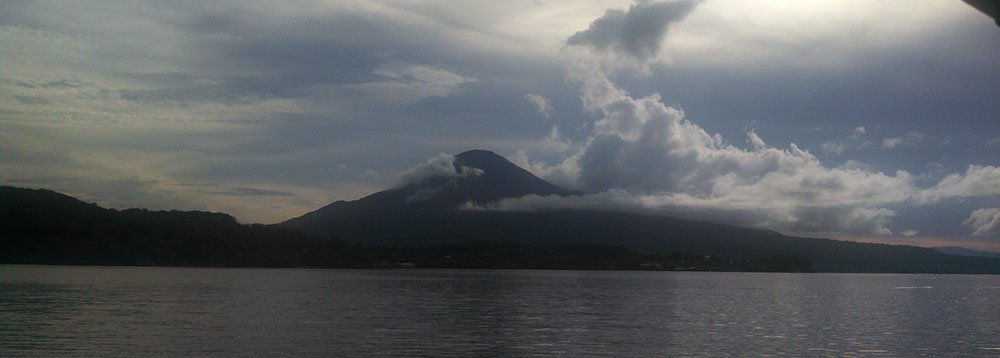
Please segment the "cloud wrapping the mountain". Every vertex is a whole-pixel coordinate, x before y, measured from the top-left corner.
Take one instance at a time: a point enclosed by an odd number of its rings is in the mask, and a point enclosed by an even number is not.
[[[963,226],[970,228],[973,236],[987,236],[1000,238],[1000,208],[982,208],[972,212],[968,218],[963,222]]]
[[[482,175],[483,171],[480,169],[463,166],[459,169],[456,169],[454,156],[442,153],[425,162],[405,171],[400,175],[399,179],[394,187],[399,188],[422,182],[429,179],[448,178],[457,178]]]

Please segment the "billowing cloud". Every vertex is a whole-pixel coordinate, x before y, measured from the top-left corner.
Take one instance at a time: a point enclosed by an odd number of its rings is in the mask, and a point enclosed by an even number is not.
[[[586,198],[538,198],[501,202],[496,208],[503,210],[516,210],[538,205],[545,207],[560,206],[615,209],[651,211],[690,218],[769,228],[799,233],[849,233],[863,235],[890,235],[889,222],[898,213],[884,206],[906,202],[928,203],[956,197],[1000,195],[1000,168],[989,166],[970,166],[966,173],[947,176],[933,187],[921,190],[912,175],[904,170],[889,174],[872,171],[858,165],[831,168],[823,165],[816,157],[792,143],[787,150],[770,147],[753,131],[746,133],[752,149],[742,149],[726,143],[718,134],[712,135],[686,118],[681,110],[665,105],[657,95],[634,98],[621,91],[584,91],[584,96],[595,93],[610,96],[594,102],[603,104],[596,110],[603,116],[594,123],[589,137],[572,156],[553,166],[534,164],[529,168],[541,175],[593,194]],[[583,86],[595,83],[607,86],[611,81],[583,81]]]
[[[747,150],[725,143],[720,135],[710,135],[700,127],[686,119],[682,111],[665,105],[656,94],[638,99],[623,95],[600,110],[605,115],[595,123],[590,136],[577,152],[557,165],[537,172],[543,176],[570,177],[575,188],[596,194],[588,199],[571,199],[566,205],[596,207],[606,205],[619,209],[630,205],[678,216],[787,230],[797,232],[844,232],[885,235],[892,232],[885,226],[896,212],[877,205],[906,201],[915,191],[910,174],[902,171],[891,175],[854,168],[826,168],[815,157],[792,143],[788,150],[769,147],[754,131],[747,134],[752,149]],[[540,203],[536,201],[502,203],[502,210]],[[561,199],[551,198],[542,205],[553,206]]]
[[[949,176],[930,189],[920,189],[909,171],[899,171],[889,174],[870,170],[861,165],[825,166],[814,155],[792,143],[785,150],[770,146],[752,130],[747,133],[748,150],[727,143],[720,134],[711,134],[688,119],[682,110],[665,104],[660,95],[632,96],[614,81],[614,73],[637,68],[610,66],[594,54],[568,52],[567,77],[580,86],[583,106],[599,118],[592,123],[586,140],[579,143],[576,151],[553,166],[518,158],[533,172],[553,181],[590,193],[579,198],[533,197],[505,200],[488,207],[499,210],[525,210],[560,207],[622,210],[660,213],[689,218],[769,228],[796,233],[847,233],[861,235],[891,235],[890,220],[899,213],[886,206],[911,201],[927,202],[965,195],[1000,195],[1000,185],[993,184],[993,167],[973,167],[964,175]],[[594,51],[649,61],[657,53],[669,25],[683,18],[697,3],[638,3],[626,11],[612,10],[566,41],[571,45],[585,45]],[[853,146],[863,146],[866,127],[855,127],[848,140]],[[915,132],[900,137],[901,143],[919,142],[924,137]],[[827,150],[841,152],[844,144],[834,144]]]
[[[1000,237],[1000,208],[982,208],[972,212],[968,218],[963,223],[963,225],[969,228],[974,236],[983,236]]]
[[[793,144],[787,149],[772,148],[752,130],[746,134],[751,149],[742,149],[726,143],[719,134],[713,135],[687,119],[682,111],[664,104],[657,94],[634,99],[605,77],[581,81],[585,103],[594,103],[601,118],[594,122],[589,136],[571,156],[554,166],[545,166],[534,163],[529,167],[538,174],[593,194],[580,198],[529,198],[498,203],[497,210],[516,210],[538,205],[545,207],[560,206],[650,211],[691,218],[809,233],[846,232],[860,234],[887,235],[893,233],[886,225],[896,212],[879,205],[905,201],[916,192],[910,173],[902,171],[889,175],[852,167],[830,168],[823,166],[815,156]],[[604,89],[588,90],[586,86],[604,86]],[[588,101],[587,96],[599,97]]]
[[[551,115],[552,107],[551,102],[543,96],[536,94],[530,93],[524,95],[524,99],[533,106],[534,106],[537,111],[545,117],[547,118]]]
[[[567,39],[567,44],[578,46],[588,46],[604,52],[613,52],[630,56],[636,59],[647,60],[657,55],[670,24],[681,20],[686,16],[697,6],[700,1],[678,1],[662,2],[642,1],[634,4],[627,10],[615,9],[607,10],[604,15],[591,23],[588,29],[576,33]]]
[[[915,200],[925,203],[938,201],[953,198],[976,197],[1000,195],[1000,167],[988,166],[970,165],[964,174],[952,174],[945,177],[933,187],[924,190],[920,192],[915,196]]]

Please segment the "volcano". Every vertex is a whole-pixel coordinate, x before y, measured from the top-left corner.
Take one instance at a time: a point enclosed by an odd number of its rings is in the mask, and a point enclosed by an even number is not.
[[[507,198],[514,198],[530,195],[546,196],[550,195],[567,196],[581,194],[558,187],[539,178],[497,154],[486,150],[472,150],[453,156],[454,175],[439,175],[426,177],[409,184],[375,193],[354,201],[337,201],[317,210],[279,224],[280,226],[320,236],[333,235],[344,238],[350,237],[349,241],[362,241],[360,237],[368,237],[383,242],[387,240],[394,244],[401,243],[378,234],[379,230],[364,226],[386,221],[376,225],[383,228],[389,222],[414,220],[418,218],[426,219],[461,214],[461,207],[465,205],[483,205]]]
[[[583,194],[556,186],[541,179],[494,153],[483,150],[474,150],[455,155],[447,175],[432,175],[352,201],[340,201],[276,225],[320,237],[331,237],[367,247],[407,247],[445,245],[479,242],[551,247],[581,245],[620,247],[646,253],[680,253],[749,259],[785,256],[807,259],[816,271],[839,272],[997,272],[1000,268],[1000,260],[964,258],[940,253],[932,249],[911,246],[875,244],[825,239],[792,237],[768,230],[624,212],[560,209],[519,212],[462,209],[472,206],[484,206],[502,199],[531,195],[564,197]]]

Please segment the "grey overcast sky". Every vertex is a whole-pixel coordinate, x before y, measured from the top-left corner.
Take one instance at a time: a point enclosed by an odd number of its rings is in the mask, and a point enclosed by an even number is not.
[[[491,205],[496,210],[579,207],[640,211],[774,229],[789,234],[925,245],[953,244],[1000,250],[1000,28],[992,19],[959,0],[879,1],[524,1],[90,1],[0,1],[0,184],[52,189],[109,207],[223,211],[245,222],[277,223],[337,200],[352,200],[393,185],[403,172],[439,159],[438,155],[478,148],[495,151],[552,182],[589,193],[579,198],[521,198]]]

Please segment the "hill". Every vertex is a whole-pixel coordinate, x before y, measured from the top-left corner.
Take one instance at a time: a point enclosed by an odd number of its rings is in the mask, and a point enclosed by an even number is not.
[[[934,249],[944,254],[960,256],[979,257],[997,258],[1000,259],[1000,253],[988,251],[984,251],[976,250],[960,247],[950,246],[944,247],[935,247]]]
[[[193,211],[152,211],[143,209],[113,210],[86,203],[58,192],[0,186],[0,264],[60,264],[83,265],[251,267],[389,268],[412,267],[437,268],[658,270],[737,271],[810,271],[808,262],[780,257],[766,258],[762,260],[732,260],[728,258],[678,254],[658,255],[641,253],[619,247],[575,246],[544,247],[476,242],[468,242],[456,245],[436,245],[416,247],[361,247],[330,238],[315,237],[273,226],[241,224],[227,214]]]
[[[273,226],[241,224],[227,214],[192,211],[153,211],[142,209],[115,210],[102,208],[53,191],[0,187],[0,263],[33,264],[124,265],[211,266],[278,267],[303,266],[348,267],[363,265],[366,260],[344,243],[336,240],[318,238]]]

